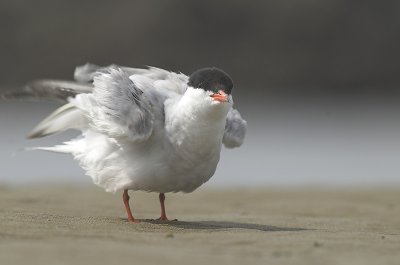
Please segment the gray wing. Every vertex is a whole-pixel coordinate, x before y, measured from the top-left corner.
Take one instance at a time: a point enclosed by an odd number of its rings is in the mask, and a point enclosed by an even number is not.
[[[139,75],[147,77],[154,80],[163,80],[167,78],[171,75],[171,72],[160,68],[153,67],[149,67],[144,69],[140,68],[133,68],[129,67],[121,66],[114,64],[107,66],[99,66],[91,63],[87,63],[80,66],[75,67],[74,78],[78,83],[91,83],[98,74],[106,73],[111,69],[119,68],[130,76],[131,75],[139,74]]]
[[[0,95],[0,98],[5,99],[17,99],[40,100],[48,100],[66,102],[68,98],[75,96],[82,93],[91,93],[93,90],[93,81],[96,76],[106,73],[111,69],[119,68],[128,75],[139,74],[154,80],[164,80],[172,77],[186,83],[186,76],[182,74],[178,74],[172,73],[163,69],[152,67],[145,69],[125,67],[120,67],[116,65],[110,65],[104,67],[89,63],[76,67],[74,74],[75,81],[45,79],[35,80],[30,82],[22,88],[8,91]],[[167,80],[171,82],[175,80]]]
[[[181,73],[177,73],[168,71],[160,68],[155,67],[139,68],[135,68],[120,66],[114,64],[104,67],[89,63],[87,63],[84,65],[76,67],[74,74],[74,77],[76,81],[83,84],[86,83],[92,83],[95,77],[100,74],[108,72],[111,68],[118,68],[125,72],[128,76],[140,76],[140,78],[145,78],[154,82],[153,85],[158,88],[175,92],[179,94],[183,94],[187,88],[188,76]]]
[[[86,64],[79,66],[76,67],[74,73],[74,78],[77,82],[82,83],[92,83],[93,81],[94,76],[95,76],[97,71],[104,68],[95,64],[87,63]]]
[[[72,81],[56,80],[44,79],[42,80],[35,80],[30,82],[21,89],[10,90],[5,92],[1,96],[2,99],[17,99],[40,100],[51,100],[56,101],[67,102],[68,97],[73,97],[78,94],[85,93],[90,93],[93,88],[92,84],[82,84]]]
[[[97,71],[93,82],[94,88],[92,94],[81,94],[70,100],[72,104],[85,112],[93,128],[112,137],[126,137],[132,141],[141,141],[146,139],[151,135],[154,121],[151,104],[142,91],[134,83],[126,72],[120,68],[116,67],[110,67],[103,72]]]
[[[64,102],[62,103],[68,102],[68,98],[75,96],[82,93],[91,93],[93,90],[93,80],[95,76],[107,72],[109,69],[117,67],[114,65],[103,67],[93,64],[88,63],[84,65],[76,67],[74,74],[74,79],[77,81],[72,81],[49,79],[42,79],[31,81],[21,88],[7,91],[0,95],[1,99],[12,99],[35,100],[46,100]],[[145,69],[134,69],[137,71],[145,71]],[[127,68],[128,72],[131,68]]]
[[[243,119],[242,118],[240,114],[237,110],[232,108],[228,113],[225,127],[225,131],[223,137],[223,142],[226,148],[233,148],[241,146],[244,140],[247,128],[247,122]]]
[[[95,76],[97,76],[101,74],[106,73],[111,69],[116,68],[120,68],[119,66],[114,64],[107,66],[100,66],[95,64],[89,63],[85,63],[87,64],[81,65],[76,67],[74,73],[74,79],[79,83],[85,84],[86,83],[92,83],[94,80]]]

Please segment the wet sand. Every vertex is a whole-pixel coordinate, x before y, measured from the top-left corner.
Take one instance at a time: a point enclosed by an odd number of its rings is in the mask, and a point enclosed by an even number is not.
[[[341,190],[331,191],[299,189],[285,190],[219,190],[201,189],[191,194],[167,194],[167,212],[170,218],[176,218],[180,220],[163,223],[150,220],[159,216],[158,195],[139,192],[131,193],[134,215],[142,222],[134,224],[127,222],[120,194],[113,195],[96,188],[83,188],[68,186],[47,187],[0,187],[0,264],[203,264],[384,264],[400,264],[400,189]]]

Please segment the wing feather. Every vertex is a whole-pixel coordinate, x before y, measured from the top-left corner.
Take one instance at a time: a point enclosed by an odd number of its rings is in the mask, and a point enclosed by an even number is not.
[[[237,110],[232,108],[228,113],[225,127],[225,131],[223,137],[223,142],[225,146],[225,147],[230,148],[240,147],[243,143],[247,129],[247,122],[243,119],[242,118],[240,114]]]
[[[64,105],[57,109],[45,119],[42,121],[32,130],[28,136],[29,139],[42,137],[61,132],[65,131],[69,129],[83,129],[88,127],[88,122],[83,112],[72,104],[69,103]]]
[[[127,73],[120,68],[116,67],[109,67],[103,72],[99,72],[94,77],[94,89],[92,94],[80,94],[70,101],[76,106],[84,111],[89,119],[93,128],[103,133],[112,137],[126,137],[132,141],[142,141],[147,139],[151,135],[153,126],[153,116],[151,104],[142,91],[136,86]]]
[[[139,68],[135,68],[120,66],[114,64],[104,67],[89,63],[81,66],[76,67],[74,74],[74,79],[80,83],[92,83],[96,76],[110,71],[110,69],[114,69],[118,68],[124,72],[129,76],[140,76],[140,78],[145,78],[153,81],[155,88],[162,89],[174,92],[179,94],[183,94],[187,88],[188,76],[181,73],[176,73],[172,72],[159,68],[150,66],[145,69]]]
[[[1,95],[1,98],[6,99],[21,99],[52,100],[56,101],[67,102],[67,99],[81,93],[90,93],[94,87],[90,84],[81,84],[73,81],[57,80],[43,79],[41,80],[35,80],[28,83],[25,87],[21,89],[11,90],[6,92]]]

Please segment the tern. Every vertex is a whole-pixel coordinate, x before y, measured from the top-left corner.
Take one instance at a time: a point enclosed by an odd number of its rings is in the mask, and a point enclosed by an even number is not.
[[[227,73],[215,67],[202,68],[189,75],[169,71],[155,67],[141,68],[134,68],[112,65],[103,67],[88,63],[75,68],[74,81],[52,80],[37,80],[30,83],[22,90],[5,93],[3,98],[35,98],[51,100],[60,100],[67,103],[57,109],[34,128],[28,138],[39,138],[72,129],[82,131],[78,137],[59,145],[51,147],[36,147],[32,149],[72,154],[95,184],[110,192],[121,191],[129,222],[137,222],[130,209],[128,190],[159,193],[161,212],[160,220],[168,220],[164,204],[166,192],[192,192],[212,177],[216,170],[222,146],[232,148],[241,146],[245,138],[247,123],[233,106],[233,81]]]

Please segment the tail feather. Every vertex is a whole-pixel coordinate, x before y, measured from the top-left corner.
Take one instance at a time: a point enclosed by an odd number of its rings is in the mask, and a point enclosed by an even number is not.
[[[88,124],[87,118],[81,110],[77,108],[72,104],[68,103],[57,109],[51,114],[41,122],[32,130],[28,136],[31,140],[33,138],[38,138],[57,133],[62,132],[69,129],[82,129],[87,128]]]

